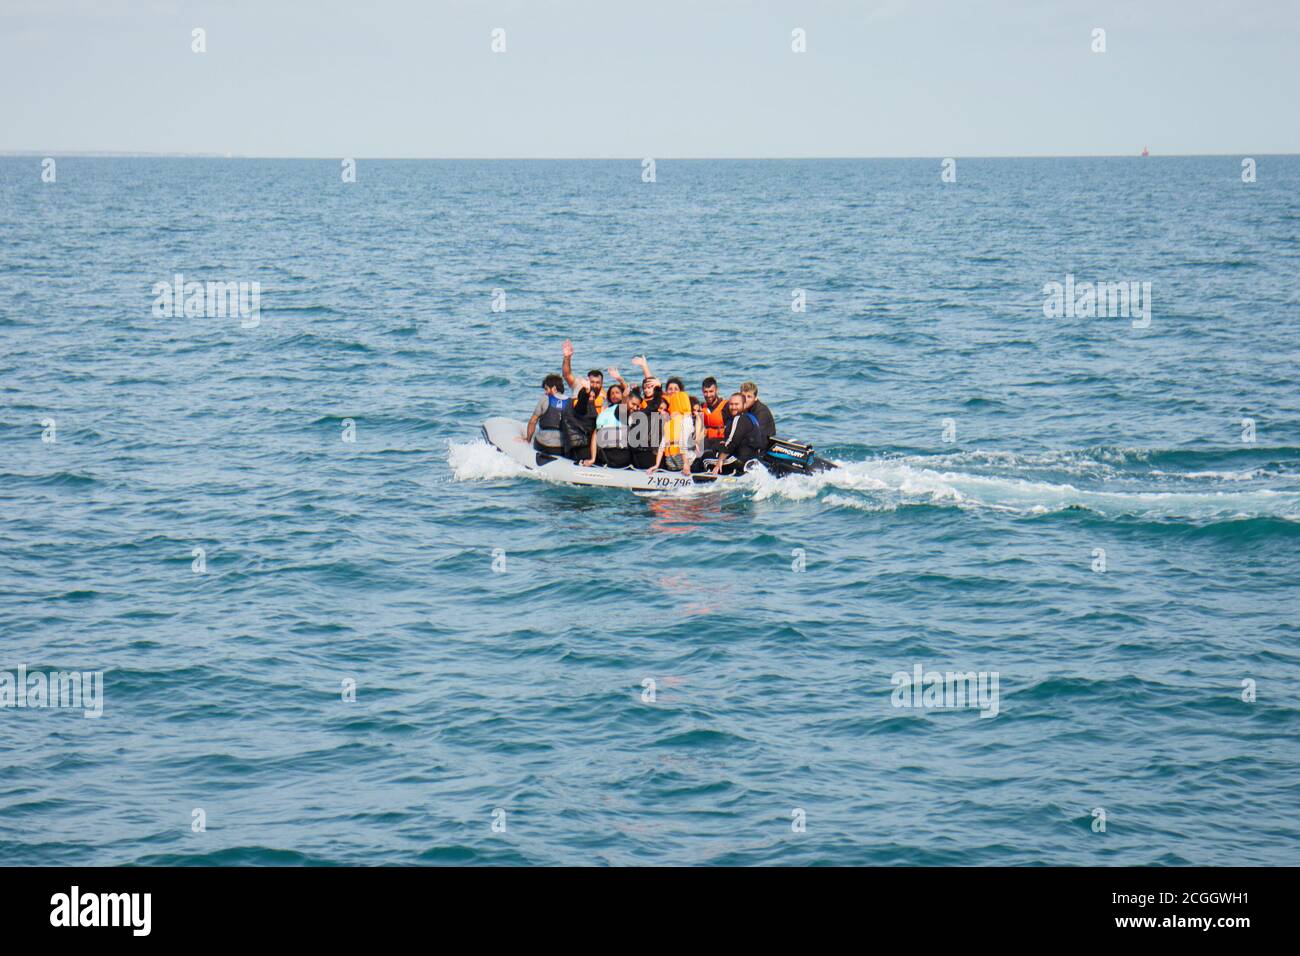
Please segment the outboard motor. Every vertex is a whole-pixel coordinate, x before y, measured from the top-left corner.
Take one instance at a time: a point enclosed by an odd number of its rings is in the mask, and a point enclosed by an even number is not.
[[[816,461],[814,449],[811,445],[806,445],[774,437],[769,440],[768,447],[762,457],[762,461],[780,472],[792,472],[809,474],[822,469],[818,467],[821,463]]]
[[[770,471],[779,476],[790,474],[811,474],[833,470],[839,466],[829,459],[817,457],[812,446],[777,438],[771,438],[766,452],[759,459]]]

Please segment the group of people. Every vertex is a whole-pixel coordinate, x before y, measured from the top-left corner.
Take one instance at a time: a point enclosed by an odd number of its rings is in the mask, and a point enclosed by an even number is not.
[[[720,395],[716,379],[710,376],[701,381],[701,397],[689,396],[680,377],[671,377],[662,385],[652,372],[644,355],[632,360],[644,372],[640,385],[630,387],[614,366],[607,370],[614,383],[606,387],[603,372],[593,368],[581,383],[572,373],[572,344],[566,340],[563,345],[562,374],[547,374],[542,383],[543,394],[530,418],[524,438],[542,453],[563,457],[585,466],[631,467],[653,472],[662,469],[687,473],[737,474],[765,452],[776,431],[772,412],[758,398],[758,387],[752,382],[745,382],[726,400]],[[566,382],[573,395],[565,397]]]

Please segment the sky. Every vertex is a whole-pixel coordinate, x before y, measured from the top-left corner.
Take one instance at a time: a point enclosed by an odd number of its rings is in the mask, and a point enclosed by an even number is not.
[[[0,151],[50,154],[92,151],[224,154],[277,157],[601,158],[1132,155],[1148,145],[1153,154],[1300,153],[1300,0],[880,0],[202,0],[0,0]],[[192,51],[194,28],[206,30],[206,53]],[[806,53],[791,50],[795,29],[806,31]],[[504,29],[505,52],[492,52],[492,31]],[[1105,52],[1093,52],[1097,28],[1105,30]]]

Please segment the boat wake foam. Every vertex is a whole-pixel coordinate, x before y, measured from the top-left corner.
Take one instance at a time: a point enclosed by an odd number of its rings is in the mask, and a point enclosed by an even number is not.
[[[1106,464],[1071,453],[1049,456],[1027,456],[979,452],[957,455],[911,456],[842,463],[838,469],[810,475],[789,475],[779,479],[764,471],[755,471],[729,486],[726,493],[748,494],[753,500],[820,501],[829,506],[877,512],[922,505],[993,511],[1032,516],[1074,509],[1086,510],[1103,516],[1163,520],[1230,520],[1261,517],[1300,522],[1300,489],[1242,488],[1243,483],[1261,479],[1266,472],[1209,471],[1172,473],[1152,469],[1141,472],[1113,473]],[[450,442],[448,460],[457,481],[521,478],[546,479],[522,467],[488,443],[480,440],[463,443]],[[652,494],[669,496],[715,494],[721,490],[708,484]],[[960,460],[972,467],[998,467],[1012,474],[983,474],[951,468]],[[1072,480],[1126,486],[1125,490],[1081,487]],[[1177,478],[1177,487],[1169,490],[1148,487],[1162,479]],[[1042,480],[1042,471],[1063,471],[1061,482]],[[1211,487],[1224,482],[1232,483],[1228,491]],[[1034,476],[1019,478],[1017,470]]]
[[[795,501],[820,498],[830,505],[876,511],[911,505],[946,506],[1036,515],[1081,508],[1106,516],[1152,519],[1210,519],[1267,517],[1300,522],[1300,491],[1263,488],[1248,490],[1199,490],[1183,487],[1176,490],[1106,490],[1005,475],[986,475],[924,467],[915,457],[846,463],[840,469],[809,476],[794,475],[779,479],[763,473],[746,478],[756,500],[779,498]],[[1238,475],[1202,475],[1207,481],[1243,481]]]
[[[538,479],[542,476],[521,466],[486,441],[480,439],[462,443],[448,441],[448,461],[456,481],[491,480],[521,477]]]

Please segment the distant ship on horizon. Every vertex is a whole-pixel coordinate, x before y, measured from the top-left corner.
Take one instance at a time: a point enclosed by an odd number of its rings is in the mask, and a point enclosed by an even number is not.
[[[1142,157],[1146,157],[1150,156],[1148,148],[1144,146],[1141,155]]]

